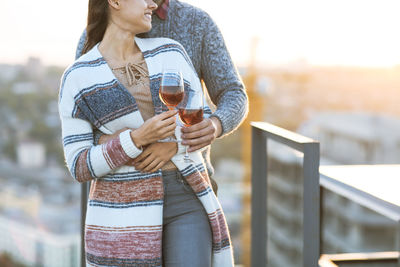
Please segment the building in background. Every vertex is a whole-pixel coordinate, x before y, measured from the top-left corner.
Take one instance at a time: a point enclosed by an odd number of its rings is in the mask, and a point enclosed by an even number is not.
[[[0,251],[5,252],[12,256],[12,258],[27,266],[60,267],[78,267],[80,263],[80,237],[79,233],[73,234],[58,234],[52,233],[44,229],[38,228],[0,215]]]
[[[364,113],[324,113],[313,118],[301,125],[299,132],[304,135],[320,141],[321,145],[321,165],[328,164],[375,164],[396,163],[400,162],[400,120],[390,117],[381,115]],[[302,186],[303,182],[302,171],[302,154],[272,141],[268,148],[269,155],[268,206],[268,255],[270,267],[291,266],[301,266],[302,230]],[[332,193],[326,192],[324,199],[323,241],[322,248],[324,253],[331,253],[389,251],[395,249],[395,224],[388,219],[353,202]]]
[[[46,159],[46,154],[45,147],[42,143],[38,142],[28,141],[23,141],[18,144],[17,151],[17,160],[19,167],[28,169],[29,168],[41,168],[45,167]]]
[[[225,158],[219,161],[215,168],[215,174],[213,178],[218,182],[218,197],[226,217],[229,229],[234,251],[235,262],[242,262],[242,251],[243,249],[241,241],[241,225],[243,214],[243,197],[245,189],[243,186],[244,169],[240,162],[240,161]]]
[[[326,159],[339,164],[394,164],[400,162],[400,119],[385,115],[355,112],[325,112],[312,117],[312,118],[301,125],[299,132],[304,135],[319,141],[321,145],[321,160]]]
[[[80,190],[79,183],[74,183],[65,170],[52,166],[40,166],[35,164],[35,168],[27,168],[26,164],[20,165],[2,160],[0,164],[0,252],[6,252],[16,261],[29,266],[58,267],[77,267],[80,263]]]

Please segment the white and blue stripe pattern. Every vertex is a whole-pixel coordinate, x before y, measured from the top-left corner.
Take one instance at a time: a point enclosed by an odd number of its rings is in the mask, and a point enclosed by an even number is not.
[[[166,44],[159,46],[156,48],[155,49],[144,52],[143,51],[143,55],[145,59],[156,56],[157,55],[161,53],[171,52],[175,52],[179,53],[183,56],[186,61],[193,69],[195,71],[191,61],[189,57],[186,52],[180,44],[174,43],[166,43]]]
[[[163,203],[163,188],[160,170],[154,173],[141,173],[128,163],[140,153],[131,139],[128,131],[123,132],[116,138],[101,145],[94,145],[93,129],[96,128],[106,134],[112,134],[125,127],[137,129],[144,123],[134,98],[118,81],[104,60],[97,45],[65,71],[62,81],[59,107],[62,126],[63,145],[68,168],[75,179],[80,182],[92,181],[87,209],[85,237],[86,242],[87,262],[94,266],[134,266],[141,261],[157,267],[161,259],[161,250]],[[171,159],[191,186],[207,212],[213,232],[213,267],[233,266],[232,252],[229,235],[224,216],[218,201],[210,186],[201,151],[189,153],[193,163],[186,163],[183,159],[185,152],[184,147],[178,143],[178,153]],[[179,43],[167,38],[144,39],[136,38],[136,42],[145,57],[150,77],[150,89],[155,109],[160,103],[158,93],[162,70],[166,68],[179,68],[185,80],[185,87],[194,90],[202,90],[201,84],[185,51]],[[180,138],[181,132],[178,126],[175,131],[176,137]],[[205,107],[205,117],[210,114],[209,107]],[[121,244],[130,244],[122,247]]]
[[[101,65],[106,64],[106,62],[103,57],[99,57],[99,58],[92,60],[79,62],[79,61],[74,64],[64,73],[63,78],[61,83],[60,96],[60,102],[61,100],[65,82],[69,74],[77,69],[87,67],[96,67]]]
[[[63,146],[66,146],[75,143],[85,141],[92,141],[93,139],[93,133],[85,133],[87,134],[83,134],[73,135],[67,136],[63,138]]]
[[[120,209],[127,208],[138,207],[157,206],[163,205],[163,200],[159,199],[161,200],[145,201],[140,201],[127,203],[123,203],[107,202],[103,201],[89,200],[89,206],[97,207],[116,208]]]
[[[135,181],[149,179],[158,177],[162,176],[160,172],[152,173],[143,173],[139,171],[135,171],[133,167],[128,166],[123,166],[119,168],[118,172],[112,174],[108,174],[102,177],[103,182],[104,181],[113,182],[120,182]],[[127,169],[131,169],[133,171],[124,171],[123,169],[124,167]]]

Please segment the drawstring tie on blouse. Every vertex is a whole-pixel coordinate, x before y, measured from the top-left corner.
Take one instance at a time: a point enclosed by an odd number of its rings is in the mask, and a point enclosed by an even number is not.
[[[142,78],[147,78],[148,76],[146,68],[143,67],[142,64],[145,61],[143,61],[136,63],[132,63],[128,62],[124,67],[121,67],[113,69],[114,70],[120,69],[124,69],[129,86],[131,86],[135,83],[137,83],[141,81],[143,82]]]

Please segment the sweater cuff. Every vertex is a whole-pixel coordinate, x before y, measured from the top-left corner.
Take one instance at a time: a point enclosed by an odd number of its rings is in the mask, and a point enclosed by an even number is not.
[[[143,149],[141,148],[137,148],[132,139],[130,134],[131,132],[131,130],[129,128],[128,130],[121,132],[119,135],[121,145],[125,153],[131,158],[135,158],[140,155],[143,151]]]
[[[224,136],[229,133],[229,128],[227,124],[229,119],[229,114],[228,116],[224,116],[227,115],[222,112],[217,110],[217,111],[210,115],[210,119],[212,117],[216,117],[221,123],[221,133],[217,138],[223,137]]]

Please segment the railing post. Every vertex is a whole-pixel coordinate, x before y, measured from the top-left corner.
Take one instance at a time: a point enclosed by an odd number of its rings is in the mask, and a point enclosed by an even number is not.
[[[319,254],[320,250],[319,246],[320,240],[320,227],[319,223],[320,203],[319,172],[319,143],[318,142],[305,144],[304,150],[303,175],[304,182],[303,183],[304,188],[303,189],[303,267],[318,267]]]
[[[397,227],[396,231],[397,229],[396,238],[397,236],[396,241],[396,247],[397,245],[396,249],[399,254],[398,253],[397,266],[400,267],[400,221],[397,221]]]
[[[319,204],[320,206],[319,210],[320,210],[319,216],[320,214],[319,227],[320,225],[319,231],[320,235],[319,233],[319,255],[322,255],[324,251],[324,246],[323,248],[324,242],[323,244],[324,238],[324,231],[323,233],[324,227],[324,210],[324,204],[325,206],[324,197],[324,193],[325,195],[324,189],[321,185],[320,187],[320,194],[319,196],[320,200]]]
[[[81,184],[81,223],[81,250],[80,248],[81,254],[81,258],[80,256],[81,262],[81,267],[82,267],[86,266],[85,247],[84,235],[85,233],[85,225],[86,213],[88,197],[90,185],[90,182],[85,182]]]
[[[251,202],[252,200],[251,211],[251,266],[255,267],[266,266],[267,240],[267,198],[266,194],[267,186],[267,140],[262,130],[252,127],[252,170],[251,175],[252,183]]]

